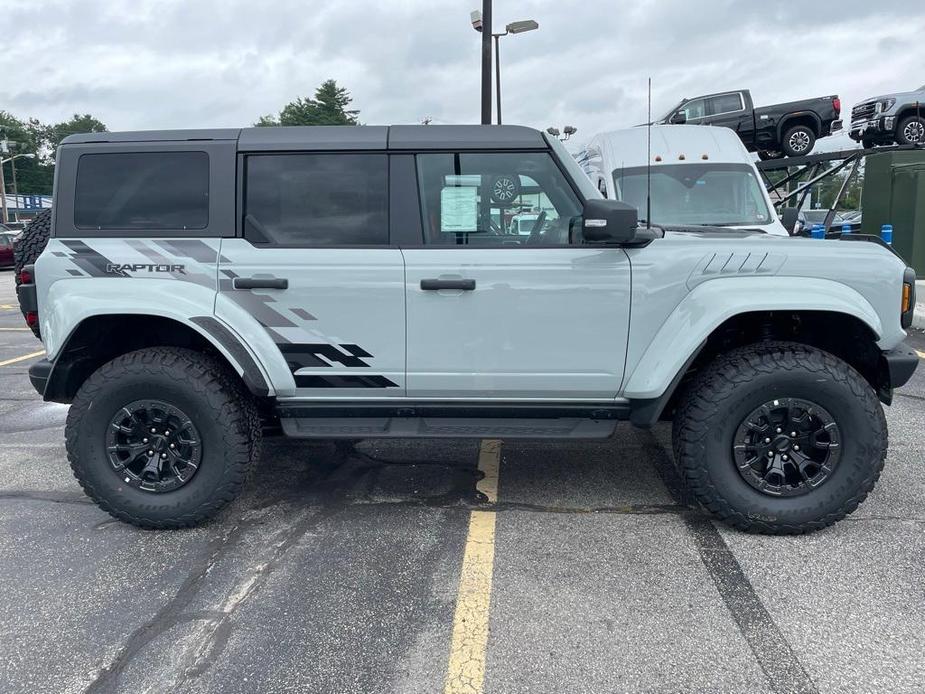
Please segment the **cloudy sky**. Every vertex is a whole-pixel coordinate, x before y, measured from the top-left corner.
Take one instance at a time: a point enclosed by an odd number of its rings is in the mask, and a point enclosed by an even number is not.
[[[436,123],[479,121],[479,37],[470,26],[469,13],[481,0],[184,0],[0,0],[6,38],[14,37],[0,54],[3,94],[0,109],[53,122],[76,112],[91,112],[113,129],[246,126],[297,96],[311,95],[322,79],[333,78],[351,91],[364,123],[413,123],[430,116]],[[502,39],[504,121],[540,127],[574,125],[580,130],[575,143],[600,131],[636,124],[646,119],[646,77],[653,77],[654,112],[666,110],[681,97],[735,88],[750,88],[759,104],[839,93],[846,110],[859,99],[925,84],[925,3],[906,0],[840,0],[836,4],[814,0],[636,0],[495,0],[495,27],[517,19],[536,18],[541,30]]]

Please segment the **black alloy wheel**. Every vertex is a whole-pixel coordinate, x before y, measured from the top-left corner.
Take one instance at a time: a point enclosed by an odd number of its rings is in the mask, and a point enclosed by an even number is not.
[[[161,493],[176,490],[188,483],[196,473],[202,461],[202,439],[197,428],[189,417],[177,407],[158,400],[137,400],[121,408],[112,418],[106,434],[106,450],[113,470],[125,484],[148,492]]]
[[[828,480],[838,464],[841,452],[841,432],[833,416],[821,406],[808,400],[793,398],[780,398],[762,404],[745,417],[735,432],[733,444],[733,456],[738,472],[748,484],[763,493],[772,496],[798,496],[812,491]]]

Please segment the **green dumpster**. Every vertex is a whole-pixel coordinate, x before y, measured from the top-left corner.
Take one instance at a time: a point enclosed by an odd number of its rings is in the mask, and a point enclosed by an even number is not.
[[[887,152],[866,156],[862,204],[863,211],[862,233],[879,235],[882,224],[893,224],[893,246],[914,269],[919,278],[925,277],[925,148],[920,150]]]

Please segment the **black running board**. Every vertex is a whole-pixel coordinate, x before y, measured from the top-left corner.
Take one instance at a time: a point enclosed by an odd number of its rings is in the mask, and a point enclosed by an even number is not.
[[[600,404],[490,404],[422,403],[397,405],[389,403],[378,404],[360,403],[355,404],[305,403],[280,405],[277,409],[282,429],[287,436],[298,438],[462,438],[601,439],[613,435],[618,421],[628,419],[630,412],[628,403],[612,403]]]

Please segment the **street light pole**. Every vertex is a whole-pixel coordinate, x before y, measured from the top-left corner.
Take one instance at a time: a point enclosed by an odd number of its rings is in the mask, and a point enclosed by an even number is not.
[[[494,34],[493,36],[495,43],[495,56],[496,78],[496,99],[497,121],[498,126],[502,124],[501,80],[500,37],[506,35],[507,31],[503,34]]]
[[[4,165],[9,161],[13,167],[14,185],[14,195],[17,195],[15,176],[15,164],[12,162],[17,158],[23,158],[34,159],[36,155],[33,153],[20,153],[12,156],[6,159],[0,159],[0,210],[2,210],[2,215],[0,215],[0,220],[4,224],[9,222],[4,173]],[[3,140],[2,149],[3,153],[9,153],[7,142]]]
[[[483,125],[491,124],[492,117],[491,90],[492,34],[492,0],[482,0],[482,50],[481,91],[481,121]]]
[[[14,219],[11,221],[18,222],[18,212],[19,208],[18,191],[15,163],[16,155],[10,158],[12,174],[12,182],[14,206],[14,213],[13,211]]]

